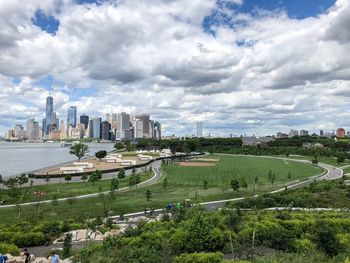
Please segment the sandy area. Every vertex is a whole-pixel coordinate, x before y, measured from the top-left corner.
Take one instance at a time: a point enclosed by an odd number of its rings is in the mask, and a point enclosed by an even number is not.
[[[213,163],[199,162],[180,162],[180,166],[195,167],[203,167],[214,166],[217,165]]]
[[[95,158],[97,157],[93,157],[86,159],[80,161],[82,162],[86,162],[93,163],[93,168],[89,169],[85,168],[83,172],[92,172],[96,170],[100,170],[100,171],[118,168],[124,168],[127,166],[123,166],[119,163],[108,163],[104,161],[98,161],[100,160]],[[39,175],[46,175],[47,173],[50,175],[57,174],[61,174],[60,168],[61,166],[57,166],[57,167],[45,170],[43,170],[37,173]],[[136,164],[142,164],[147,162],[149,161],[141,161],[135,156],[126,156],[121,159],[130,160],[136,160]],[[64,165],[61,167],[72,167],[74,162],[72,162],[72,163]]]
[[[204,158],[197,158],[193,160],[198,161],[213,162],[218,162],[219,160],[220,159],[216,159]]]

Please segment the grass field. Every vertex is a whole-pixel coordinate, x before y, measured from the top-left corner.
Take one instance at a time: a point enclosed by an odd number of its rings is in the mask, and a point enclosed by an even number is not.
[[[115,215],[132,212],[141,211],[146,207],[160,208],[171,202],[180,202],[187,198],[191,198],[195,202],[199,202],[233,198],[252,195],[254,192],[258,194],[266,192],[280,187],[288,181],[290,183],[322,173],[322,169],[311,165],[291,161],[285,162],[282,160],[261,158],[257,157],[242,157],[236,156],[214,155],[212,158],[220,159],[216,166],[208,167],[184,167],[177,164],[171,164],[162,168],[168,183],[165,189],[163,184],[164,180],[154,185],[143,188],[135,189],[131,191],[123,193],[118,193],[113,196],[108,195],[103,198],[98,197],[76,200],[72,203],[64,202],[60,203],[54,207],[49,204],[41,204],[40,213],[33,207],[21,207],[22,220],[40,220],[44,217],[47,220],[52,220],[74,218],[78,219],[95,217],[98,215],[102,216],[104,212],[104,208],[109,211],[109,215]],[[0,210],[1,214],[0,223],[9,223],[16,219],[19,211],[15,208]],[[238,192],[233,192],[229,185],[232,178],[240,178],[245,177],[249,187]],[[268,181],[268,174],[270,170],[275,173],[276,177],[274,184]],[[146,188],[151,190],[152,198],[150,202],[146,202],[145,195]],[[259,179],[256,189],[254,191],[254,179],[256,175]],[[203,180],[208,181],[208,188],[204,189]],[[291,171],[291,178],[288,180],[288,172]]]
[[[343,169],[344,174],[350,173],[350,166]]]
[[[0,191],[0,200],[4,200],[4,204],[8,204],[28,202],[39,201],[33,192],[43,192],[47,194],[41,197],[40,196],[40,201],[45,200],[51,200],[55,196],[58,198],[72,197],[82,195],[108,191],[110,190],[111,179],[106,180],[102,180],[93,184],[89,182],[64,182],[62,179],[62,183],[58,184],[54,184],[40,185],[29,187],[23,187],[20,189],[21,193],[21,196],[19,200],[11,199],[8,194],[8,190],[4,190]],[[155,174],[152,172],[140,173],[141,181],[144,181],[152,177]],[[127,177],[122,179],[118,179],[119,183],[119,188],[123,187],[128,186],[129,180]]]
[[[337,162],[337,158],[333,157],[319,157],[319,162],[335,166],[335,167],[339,167],[347,165],[350,165],[350,160],[348,159],[346,159],[343,163],[339,163]],[[305,160],[309,160],[311,161],[313,157],[309,156],[291,156],[287,158],[296,159]],[[284,157],[286,156],[281,156]]]

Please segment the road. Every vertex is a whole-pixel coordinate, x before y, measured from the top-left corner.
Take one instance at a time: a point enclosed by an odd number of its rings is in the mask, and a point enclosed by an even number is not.
[[[119,189],[115,191],[117,193],[124,192],[151,185],[155,183],[162,177],[162,173],[159,167],[153,167],[152,169],[154,173],[153,177],[134,186],[124,187]],[[84,195],[82,195],[74,197],[61,198],[57,199],[58,202],[67,201],[65,200],[72,199],[80,199],[87,198],[96,197],[102,194],[107,194],[113,191],[105,191],[105,192],[96,193]],[[20,205],[22,206],[26,206],[38,204],[49,203],[52,201],[50,200],[43,200],[45,201],[21,203]],[[4,205],[0,206],[0,209],[5,208],[15,207],[17,205],[15,204],[12,204],[8,205]]]

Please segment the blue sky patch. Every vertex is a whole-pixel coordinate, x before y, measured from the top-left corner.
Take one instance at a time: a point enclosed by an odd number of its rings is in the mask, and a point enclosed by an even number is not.
[[[59,27],[59,21],[53,16],[45,14],[42,10],[41,11],[40,9],[35,12],[34,18],[32,18],[32,23],[40,28],[44,31],[50,34],[55,35]]]

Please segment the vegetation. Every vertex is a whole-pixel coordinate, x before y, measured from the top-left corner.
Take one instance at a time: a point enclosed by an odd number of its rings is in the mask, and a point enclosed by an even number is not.
[[[101,159],[107,156],[107,151],[105,150],[99,150],[101,151],[97,151],[95,154],[95,157],[99,159],[101,162]]]
[[[85,156],[88,151],[88,146],[86,144],[80,143],[76,143],[78,144],[73,144],[70,149],[70,154],[74,155],[78,158],[78,162],[80,162],[81,158]]]
[[[344,262],[350,253],[349,238],[350,221],[348,212],[339,213],[331,212],[314,213],[310,212],[281,212],[262,211],[258,213],[244,212],[234,209],[225,209],[219,212],[205,212],[199,207],[189,210],[179,210],[175,209],[173,218],[165,217],[162,222],[145,223],[141,222],[135,228],[129,227],[124,234],[115,238],[110,238],[101,244],[94,244],[84,249],[74,257],[75,262],[179,262],[224,262],[223,254],[229,257],[243,260],[238,262]],[[288,261],[292,256],[299,259],[304,258],[304,261]]]

